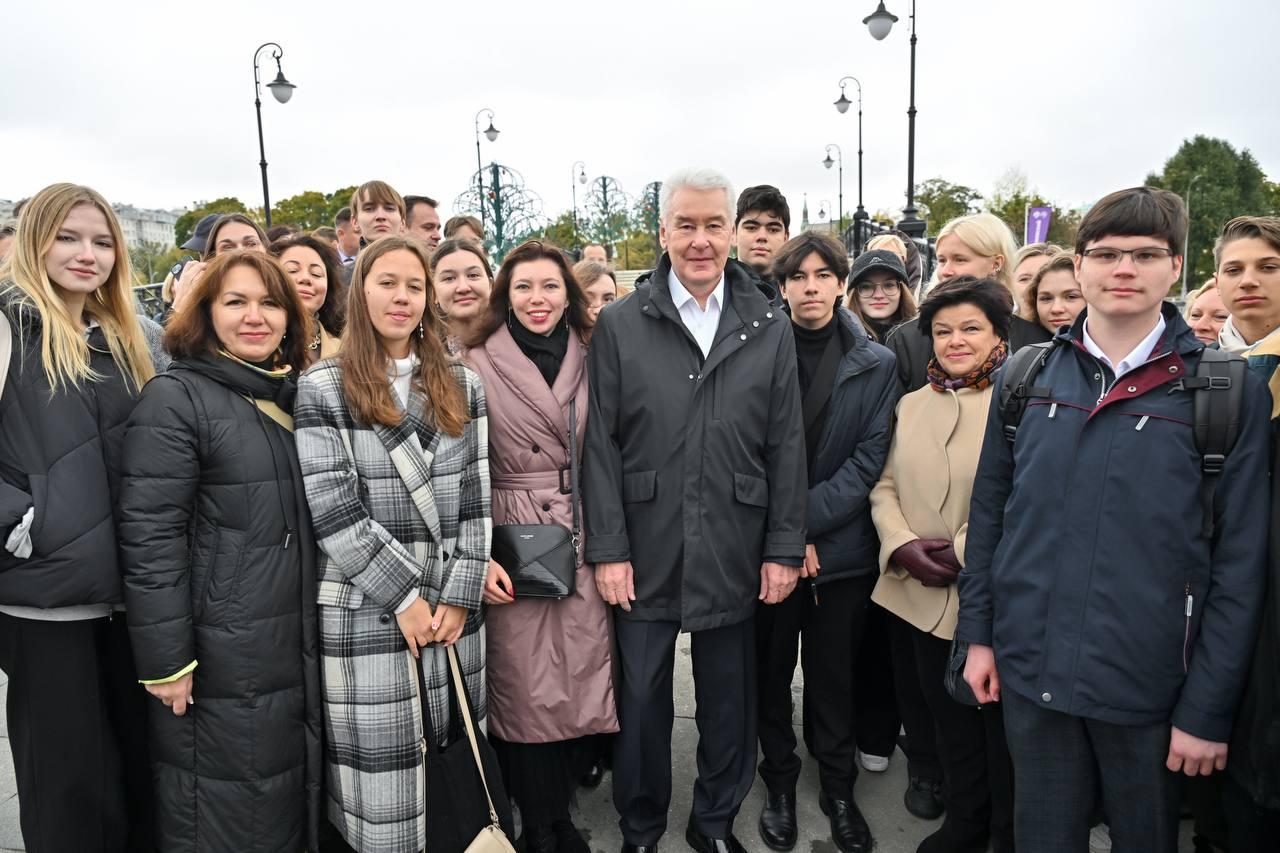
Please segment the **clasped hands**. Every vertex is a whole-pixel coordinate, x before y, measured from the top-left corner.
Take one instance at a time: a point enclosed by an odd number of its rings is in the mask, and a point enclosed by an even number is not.
[[[890,557],[890,562],[904,570],[926,587],[944,587],[956,582],[958,575],[962,568],[955,554],[952,540],[944,539],[917,539],[906,543],[895,550]]]
[[[445,647],[453,645],[462,636],[467,613],[465,608],[453,605],[439,604],[434,611],[424,599],[420,597],[396,616],[399,628],[415,658],[420,657],[419,649],[433,643],[438,643]]]

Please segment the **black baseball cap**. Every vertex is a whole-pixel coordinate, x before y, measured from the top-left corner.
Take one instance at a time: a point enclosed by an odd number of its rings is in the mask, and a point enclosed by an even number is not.
[[[908,281],[906,270],[902,260],[897,254],[889,250],[881,249],[867,251],[857,257],[852,265],[848,281],[847,292],[852,291],[862,279],[872,272],[879,271],[886,271],[892,273],[900,283],[904,284]]]
[[[210,213],[201,218],[197,224],[192,236],[179,247],[183,249],[196,252],[201,255],[205,253],[208,239],[214,224],[222,214]]]

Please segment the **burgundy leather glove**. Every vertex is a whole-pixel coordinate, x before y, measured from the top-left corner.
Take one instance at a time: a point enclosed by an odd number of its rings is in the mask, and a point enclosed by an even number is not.
[[[962,570],[962,566],[959,562],[954,550],[953,542],[948,542],[944,547],[929,549],[929,556],[937,563],[945,568],[951,569],[958,573]]]
[[[937,561],[930,551],[945,548],[951,544],[949,540],[935,539],[917,539],[902,545],[894,551],[890,558],[891,562],[905,570],[926,587],[944,587],[955,582],[959,572]]]

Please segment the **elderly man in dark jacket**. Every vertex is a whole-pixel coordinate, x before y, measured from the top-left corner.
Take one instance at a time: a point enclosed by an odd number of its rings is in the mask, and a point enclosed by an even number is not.
[[[1045,853],[1084,850],[1099,785],[1115,852],[1176,850],[1179,788],[1174,773],[1207,775],[1226,766],[1232,723],[1247,673],[1265,588],[1268,508],[1268,397],[1258,377],[1244,374],[1235,445],[1222,463],[1209,519],[1202,505],[1202,479],[1209,461],[1195,443],[1195,395],[1193,380],[1204,349],[1173,306],[1162,301],[1179,275],[1186,213],[1178,195],[1145,187],[1113,193],[1097,203],[1082,222],[1077,241],[1077,274],[1089,306],[1070,329],[1061,330],[1033,384],[1033,393],[1013,435],[995,394],[973,493],[960,595],[957,639],[971,644],[965,676],[980,702],[1001,701],[1015,778],[1015,835],[1018,848]]]
[[[812,725],[812,751],[819,764],[820,808],[830,818],[832,839],[842,853],[862,853],[872,848],[871,831],[854,801],[855,761],[855,708],[854,663],[868,613],[871,592],[878,577],[878,538],[870,514],[869,493],[879,478],[888,453],[894,408],[900,394],[891,351],[871,341],[856,318],[839,304],[849,267],[844,248],[830,236],[811,231],[784,244],[773,266],[794,323],[809,485],[806,519],[808,540],[802,585],[780,605],[759,607],[757,630],[761,763],[759,772],[769,791],[759,822],[760,836],[771,850],[791,850],[797,839],[795,796],[801,768],[792,721],[791,687],[801,633],[806,690],[805,708]]]
[[[756,749],[754,617],[757,599],[776,604],[794,589],[804,559],[805,455],[793,336],[786,314],[768,304],[745,267],[728,259],[734,211],[730,185],[722,175],[706,170],[681,172],[665,183],[660,234],[667,253],[632,295],[601,312],[589,355],[591,410],[587,429],[583,487],[588,562],[595,564],[597,586],[606,603],[618,606],[616,630],[623,685],[617,700],[623,723],[615,754],[614,795],[626,851],[653,850],[665,830],[671,791],[672,678],[675,642],[680,630],[692,632],[693,667],[698,699],[699,771],[686,838],[696,851],[727,853],[743,849],[732,833],[733,820],[751,786]]]

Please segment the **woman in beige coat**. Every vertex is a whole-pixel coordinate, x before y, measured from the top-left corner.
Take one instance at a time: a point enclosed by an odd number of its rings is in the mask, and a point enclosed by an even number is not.
[[[881,576],[871,597],[894,616],[895,652],[914,656],[918,684],[937,726],[939,755],[945,778],[946,820],[941,828],[922,842],[917,853],[947,853],[986,849],[990,835],[997,851],[1012,851],[1012,781],[998,705],[978,709],[955,703],[943,688],[943,676],[959,609],[955,581],[963,561],[971,489],[975,476],[996,375],[1007,354],[1007,338],[1013,304],[1006,288],[992,280],[962,276],[936,286],[921,307],[919,327],[932,337],[934,356],[928,364],[929,385],[902,397],[886,468],[871,494],[872,514],[881,542]]]
[[[569,817],[569,802],[577,780],[589,759],[587,736],[617,732],[609,610],[595,589],[593,569],[583,562],[579,549],[574,593],[561,600],[522,598],[520,581],[491,559],[485,586],[489,731],[510,795],[520,806],[528,853],[589,853],[589,849]],[[569,403],[575,401],[577,456],[579,460],[587,419],[588,386],[584,343],[586,300],[559,248],[531,240],[508,255],[495,281],[485,321],[472,334],[461,356],[482,377],[489,411],[490,465],[494,524],[559,524],[570,529],[573,516],[570,496],[562,492],[560,472],[569,462]]]

